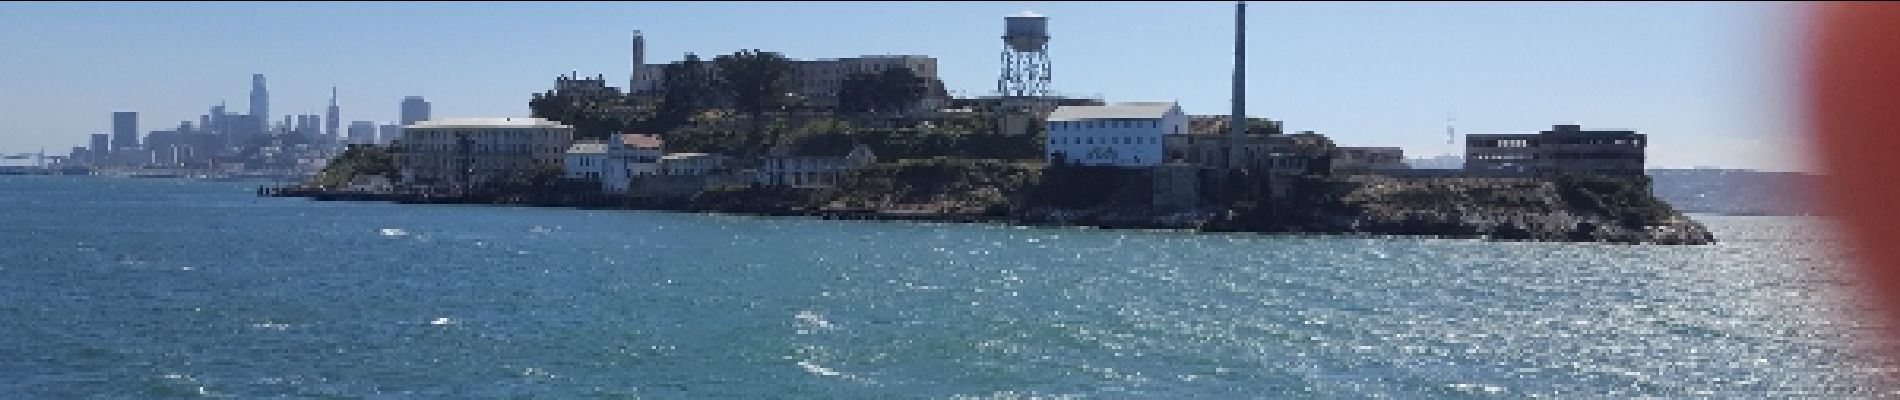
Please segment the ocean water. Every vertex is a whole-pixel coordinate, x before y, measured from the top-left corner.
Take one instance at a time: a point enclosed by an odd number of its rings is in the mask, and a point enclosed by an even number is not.
[[[1849,266],[1818,218],[1699,216],[1723,242],[1712,246],[1658,246],[1281,236],[822,220],[631,211],[332,202],[254,197],[256,183],[85,177],[0,176],[0,398],[1363,398],[1883,397],[1895,392],[1882,378],[1896,365],[1872,350],[1892,333],[1864,321]]]

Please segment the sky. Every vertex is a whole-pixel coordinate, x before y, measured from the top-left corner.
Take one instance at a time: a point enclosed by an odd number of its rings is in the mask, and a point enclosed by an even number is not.
[[[112,111],[139,111],[140,134],[195,119],[221,100],[234,112],[246,112],[251,73],[267,75],[273,115],[323,113],[334,85],[344,121],[395,121],[403,96],[425,96],[437,117],[527,116],[530,95],[548,90],[559,75],[605,76],[611,86],[627,85],[632,30],[645,32],[648,62],[673,62],[689,51],[707,58],[744,49],[773,51],[799,59],[918,53],[938,58],[940,76],[954,94],[989,95],[999,72],[1004,16],[1029,9],[1049,17],[1052,90],[1067,95],[1100,97],[1110,101],[1178,101],[1189,114],[1229,113],[1234,2],[635,2],[137,2],[0,2],[0,121],[0,153],[65,153],[94,133],[110,132]],[[1587,129],[1631,129],[1648,135],[1650,168],[1722,167],[1786,171],[1813,171],[1792,101],[1799,8],[1791,3],[1727,2],[1391,2],[1254,2],[1248,5],[1248,114],[1283,121],[1288,129],[1323,133],[1342,146],[1397,146],[1413,158],[1462,153],[1463,140],[1447,145],[1447,122],[1460,134],[1536,132],[1557,124],[1578,124]]]

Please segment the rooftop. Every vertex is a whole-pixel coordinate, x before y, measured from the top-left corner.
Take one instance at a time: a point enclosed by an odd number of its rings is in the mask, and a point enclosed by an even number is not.
[[[597,140],[581,140],[574,143],[567,149],[566,153],[605,153],[607,149],[605,142]]]
[[[629,133],[619,135],[621,144],[626,146],[638,148],[661,148],[664,141],[655,135],[643,134],[634,134]]]
[[[573,128],[557,121],[528,117],[485,117],[483,118],[446,118],[423,121],[407,126],[407,128],[487,128],[508,127],[527,128],[531,127],[550,128]]]
[[[1170,102],[1128,102],[1097,106],[1064,105],[1058,108],[1048,117],[1047,121],[1066,121],[1104,119],[1157,119],[1161,118],[1175,108],[1177,104]]]

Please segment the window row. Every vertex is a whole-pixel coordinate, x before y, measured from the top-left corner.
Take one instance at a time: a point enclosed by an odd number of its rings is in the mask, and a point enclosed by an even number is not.
[[[1061,121],[1049,122],[1049,130],[1058,130],[1093,129],[1118,128],[1154,128],[1159,127],[1159,120],[1084,120],[1082,121]]]
[[[1060,145],[1075,145],[1079,144],[1083,145],[1104,144],[1139,145],[1148,145],[1159,144],[1160,138],[1156,137],[1104,137],[1100,138],[1092,137],[1052,137],[1049,144]]]

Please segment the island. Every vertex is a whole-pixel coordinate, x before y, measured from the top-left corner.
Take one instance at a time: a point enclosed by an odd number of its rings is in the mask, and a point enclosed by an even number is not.
[[[1280,120],[1230,115],[1186,115],[1175,102],[1107,102],[1100,99],[1041,96],[952,97],[933,75],[936,60],[920,56],[871,56],[845,59],[791,60],[775,53],[746,50],[704,61],[690,53],[680,62],[645,66],[625,94],[601,77],[559,76],[553,88],[527,102],[533,117],[443,118],[403,125],[400,138],[386,144],[352,144],[313,178],[300,184],[259,189],[260,195],[421,203],[501,204],[807,216],[833,219],[910,220],[1284,234],[1398,235],[1509,240],[1699,245],[1715,242],[1709,230],[1656,197],[1643,167],[1647,136],[1628,130],[1586,130],[1576,125],[1558,125],[1537,133],[1466,135],[1465,165],[1454,169],[1415,169],[1406,165],[1399,147],[1343,147],[1315,131],[1284,132]]]

